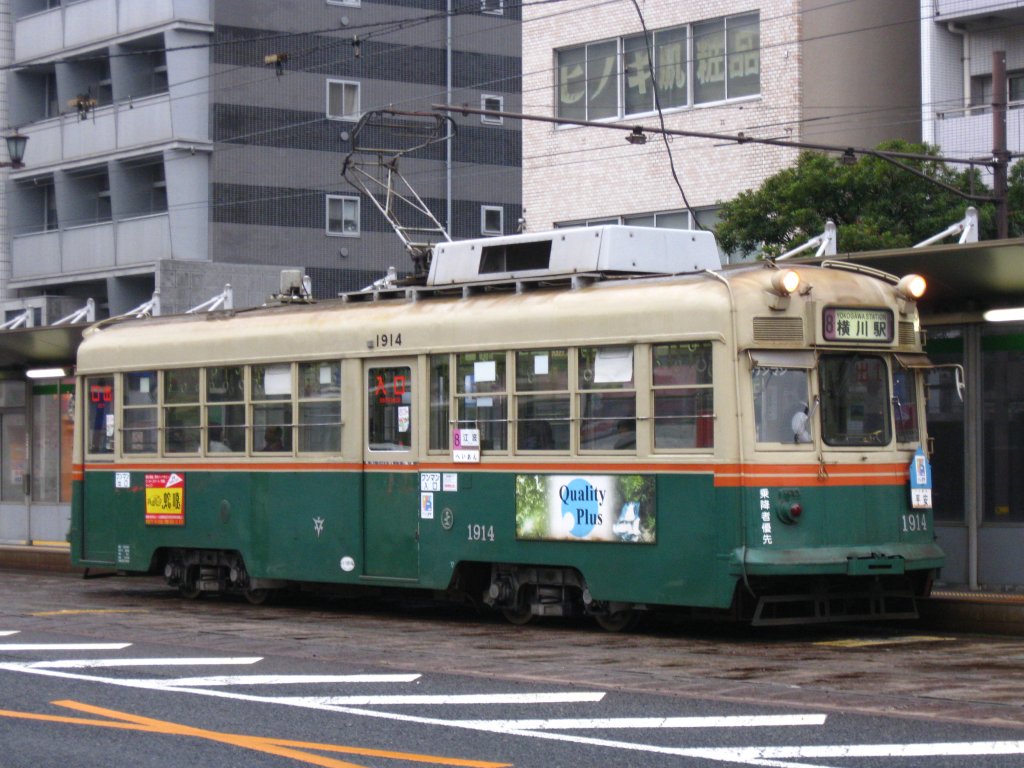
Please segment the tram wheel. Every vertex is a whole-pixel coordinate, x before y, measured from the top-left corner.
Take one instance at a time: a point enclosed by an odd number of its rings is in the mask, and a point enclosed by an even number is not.
[[[521,605],[513,608],[503,608],[502,613],[507,621],[514,625],[520,626],[528,624],[534,617],[529,605]]]
[[[246,589],[243,593],[247,601],[253,605],[264,605],[272,603],[276,595],[277,590],[271,589]]]
[[[179,594],[182,597],[189,600],[195,600],[202,597],[203,592],[195,582],[181,583],[178,588]]]
[[[606,631],[611,632],[620,632],[625,631],[633,627],[637,622],[639,617],[635,611],[631,609],[627,609],[612,613],[598,614],[594,614],[594,619],[599,626]]]

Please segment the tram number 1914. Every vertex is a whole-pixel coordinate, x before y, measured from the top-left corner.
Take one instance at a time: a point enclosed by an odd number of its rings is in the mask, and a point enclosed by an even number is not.
[[[490,526],[475,524],[469,524],[467,527],[467,536],[469,541],[494,542],[495,538],[494,527]]]
[[[901,531],[905,533],[928,531],[927,516],[923,513],[911,513],[901,515]]]

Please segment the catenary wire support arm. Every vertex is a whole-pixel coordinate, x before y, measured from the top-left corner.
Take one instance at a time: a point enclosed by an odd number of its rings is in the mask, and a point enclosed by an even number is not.
[[[95,323],[95,299],[89,298],[84,306],[51,324],[54,326],[84,322]]]
[[[824,232],[801,245],[776,257],[775,261],[785,260],[817,246],[815,257],[820,259],[824,256],[833,256],[837,254],[837,227],[833,221],[827,220],[825,225]]]
[[[977,209],[970,205],[967,209],[964,219],[952,225],[945,230],[913,246],[913,248],[919,248],[934,244],[948,237],[959,234],[958,244],[978,242],[978,234],[979,226]]]
[[[28,327],[32,327],[32,309],[27,309],[0,325],[0,330],[13,330],[23,326]]]
[[[196,314],[204,311],[209,312],[215,311],[220,309],[227,310],[233,309],[233,290],[230,284],[226,284],[224,290],[216,296],[186,311],[186,314]]]
[[[160,298],[159,291],[154,291],[151,299],[126,312],[118,316],[123,318],[132,317],[139,319],[148,316],[157,316],[161,314],[160,305]]]
[[[402,157],[447,141],[455,135],[456,127],[453,118],[430,112],[405,112],[390,110],[376,110],[364,114],[350,134],[352,150],[346,157],[342,167],[342,175],[349,184],[369,199],[392,227],[413,259],[415,274],[424,274],[428,269],[433,246],[437,241],[451,241],[449,233],[400,171],[399,162]]]

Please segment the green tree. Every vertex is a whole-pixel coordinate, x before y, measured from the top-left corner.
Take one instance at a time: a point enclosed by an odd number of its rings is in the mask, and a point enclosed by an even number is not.
[[[839,250],[846,252],[911,246],[943,230],[964,217],[969,201],[948,190],[880,158],[861,155],[854,164],[844,164],[838,156],[814,152],[802,152],[795,165],[768,178],[757,190],[749,190],[722,205],[720,222],[715,232],[725,251],[778,255],[821,233],[828,218],[837,223]],[[952,169],[937,158],[936,147],[893,140],[879,145],[877,150],[935,156],[935,160],[903,160],[899,161],[955,189],[981,195],[990,194],[978,171],[966,168]],[[981,221],[982,237],[994,236],[994,206],[976,204]],[[1024,171],[1016,173],[1020,195],[1024,200]]]

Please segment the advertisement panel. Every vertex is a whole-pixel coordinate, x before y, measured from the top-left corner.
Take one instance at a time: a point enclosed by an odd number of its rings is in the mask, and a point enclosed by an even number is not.
[[[175,472],[167,474],[145,474],[145,500],[146,506],[145,521],[147,525],[185,525],[184,494],[184,478]]]
[[[656,542],[655,476],[651,475],[527,475],[516,475],[516,535],[519,540],[594,541],[615,543],[648,544]]]

